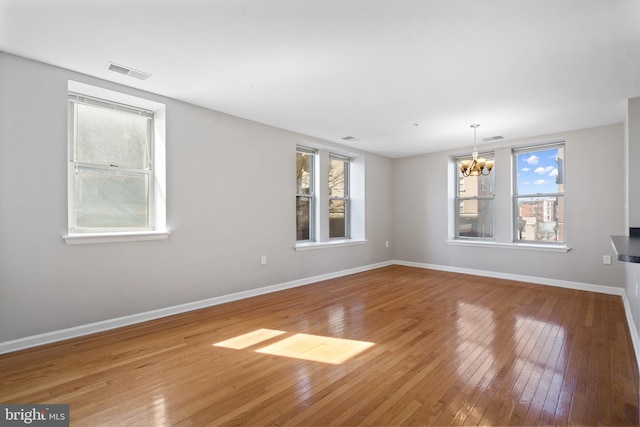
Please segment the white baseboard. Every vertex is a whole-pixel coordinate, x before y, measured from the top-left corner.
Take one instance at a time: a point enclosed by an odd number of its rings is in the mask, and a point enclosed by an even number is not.
[[[208,307],[300,286],[383,267],[393,265],[391,261],[378,263],[305,278],[264,287],[206,299],[189,303],[163,308],[116,318],[26,337],[0,343],[0,354],[6,353],[82,336],[104,331],[156,319],[195,310]]]
[[[193,302],[121,317],[27,337],[0,343],[0,354],[6,353],[117,328],[173,315],[242,299],[265,294],[366,271],[391,265],[399,265],[504,279],[566,288],[621,296],[623,301],[636,358],[640,368],[640,338],[632,317],[629,303],[625,290],[621,288],[529,276],[479,270],[397,260],[383,262],[296,280]]]
[[[490,277],[532,283],[559,287],[580,290],[595,292],[614,295],[623,295],[624,289],[615,287],[560,280],[544,278],[539,277],[513,274],[456,267],[438,265],[423,263],[411,262],[395,260],[393,263],[399,265],[429,269],[459,273],[486,277]]]
[[[623,304],[635,354],[638,366],[640,369],[640,336],[634,322],[631,312],[629,301],[626,292],[624,288],[591,284],[578,282],[559,280],[529,276],[463,268],[423,263],[395,260],[391,264],[429,269],[488,277],[519,281],[578,290],[595,292],[612,295],[618,295],[622,297]]]
[[[629,327],[631,338],[636,356],[637,361],[639,370],[640,370],[640,337],[639,332],[636,327],[631,312],[630,304],[626,292],[623,288],[622,298],[626,314],[627,322]]]

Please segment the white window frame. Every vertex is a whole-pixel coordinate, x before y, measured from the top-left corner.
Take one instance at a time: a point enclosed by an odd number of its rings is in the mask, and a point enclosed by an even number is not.
[[[69,81],[68,92],[85,98],[93,103],[104,103],[116,105],[123,109],[129,108],[133,111],[145,110],[153,115],[152,138],[151,162],[153,169],[149,171],[149,198],[148,227],[132,229],[128,228],[100,229],[75,229],[74,200],[75,172],[78,165],[73,159],[74,147],[73,129],[71,125],[73,117],[69,116],[68,161],[68,233],[63,237],[67,244],[102,243],[166,239],[170,234],[166,227],[166,163],[165,130],[166,112],[165,105],[154,101],[74,81]],[[109,169],[109,166],[80,165],[82,167]],[[71,101],[68,101],[70,106],[70,115],[72,114]]]
[[[337,160],[344,163],[344,196],[340,197],[331,195],[329,198],[329,203],[333,200],[343,201],[345,208],[345,225],[344,236],[334,237],[330,239],[350,239],[350,167],[352,159],[349,157],[331,153],[329,153],[329,160]]]
[[[469,160],[472,154],[453,157],[455,190],[454,199],[454,207],[453,211],[454,217],[454,239],[458,240],[481,241],[493,241],[495,237],[495,169],[490,172],[490,183],[491,187],[488,195],[478,195],[466,197],[461,197],[460,194],[464,181],[471,177],[461,177],[459,167],[461,160]],[[480,201],[491,200],[494,211],[491,214],[491,223],[492,231],[491,236],[461,236],[459,219],[463,209],[463,201],[474,200]],[[485,152],[477,155],[487,159],[495,159],[495,152]],[[485,184],[484,180],[481,183],[484,189]]]
[[[563,214],[562,239],[557,241],[549,240],[521,240],[518,238],[519,228],[518,222],[519,218],[519,199],[532,198],[562,197],[563,201],[566,201],[566,191],[565,187],[566,179],[565,169],[566,149],[566,145],[564,140],[512,148],[513,177],[512,218],[513,218],[512,239],[515,244],[538,245],[546,245],[566,247],[568,245],[566,233],[566,214],[565,210],[566,204],[563,207]],[[562,162],[558,167],[563,184],[562,191],[546,193],[518,194],[518,155],[537,152],[553,148],[561,148],[563,152]]]
[[[316,195],[315,197],[316,187],[317,150],[315,149],[298,145],[296,148],[296,154],[301,153],[313,156],[309,164],[310,168],[309,175],[309,193],[301,193],[296,190],[296,197],[304,197],[309,199],[309,235],[308,239],[297,240],[297,242],[310,242],[314,241],[316,234]],[[297,215],[296,217],[296,235],[297,233]]]
[[[301,141],[299,145],[310,148],[315,149],[317,153],[315,157],[315,169],[314,234],[313,241],[295,241],[294,250],[301,251],[363,244],[367,242],[365,235],[365,156],[363,155],[340,149],[334,146],[329,146],[308,141]],[[350,159],[348,176],[349,214],[347,220],[348,238],[329,238],[329,168],[331,155]]]

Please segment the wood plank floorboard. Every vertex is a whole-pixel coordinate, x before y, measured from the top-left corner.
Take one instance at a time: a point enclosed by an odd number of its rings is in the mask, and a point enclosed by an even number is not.
[[[404,425],[608,425],[637,426],[639,422],[639,373],[621,297],[497,279],[400,266],[391,266],[91,335],[0,356],[0,403],[69,403],[71,426],[245,426],[294,425],[299,426]]]

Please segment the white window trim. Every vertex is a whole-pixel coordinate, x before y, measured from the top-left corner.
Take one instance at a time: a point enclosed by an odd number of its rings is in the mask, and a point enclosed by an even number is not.
[[[314,230],[314,241],[295,241],[294,250],[305,250],[331,248],[363,244],[367,242],[365,235],[365,157],[356,153],[345,151],[333,146],[330,147],[306,141],[301,141],[296,145],[317,149],[315,174],[316,189],[315,217]],[[348,239],[340,238],[329,239],[328,183],[329,154],[347,157],[351,159],[350,165],[349,198],[350,208],[349,227],[350,235]]]
[[[489,248],[487,247],[502,249],[513,249],[548,252],[567,252],[571,250],[569,246],[558,244],[530,243],[517,243],[497,242],[494,240],[483,240],[485,241],[466,239],[457,239],[451,240],[445,240],[446,244],[451,245]]]
[[[120,232],[98,233],[84,233],[70,234],[63,236],[65,242],[69,245],[85,244],[108,243],[157,240],[164,240],[168,238],[171,233],[167,231],[163,232],[155,231],[138,231],[136,232]]]
[[[519,148],[541,146],[549,144],[565,143],[565,154],[566,152],[566,144],[564,139],[549,141],[523,146],[499,146],[491,150],[495,153],[496,165],[506,165],[505,168],[493,169],[491,173],[501,174],[495,176],[495,183],[496,187],[495,200],[502,208],[509,206],[509,212],[499,213],[494,211],[494,221],[499,214],[505,223],[499,228],[494,229],[494,238],[481,239],[463,239],[455,238],[455,217],[456,213],[455,200],[455,193],[458,189],[457,184],[457,178],[450,180],[454,175],[456,164],[454,159],[461,155],[454,155],[449,158],[447,196],[448,202],[448,222],[447,237],[444,241],[446,245],[472,247],[484,249],[488,248],[548,252],[566,253],[572,250],[568,243],[568,230],[565,230],[565,242],[548,243],[531,241],[521,242],[513,241],[514,226],[513,179],[513,150]],[[507,185],[510,190],[499,191],[498,184]],[[566,182],[566,163],[565,166],[565,178]],[[565,210],[565,219],[567,214]]]
[[[316,211],[315,207],[316,203],[316,195],[317,163],[317,158],[318,154],[316,149],[297,145],[296,148],[296,154],[301,153],[312,156],[312,163],[310,166],[311,171],[309,179],[310,183],[309,194],[298,193],[296,188],[296,197],[307,197],[309,200],[309,239],[297,240],[298,243],[312,242],[316,235]],[[297,225],[297,217],[296,219],[296,227]]]
[[[333,159],[347,163],[344,169],[344,197],[333,196],[329,196],[329,203],[333,200],[343,201],[345,205],[345,236],[341,236],[332,238],[330,237],[331,240],[349,240],[351,236],[351,217],[350,194],[351,178],[350,174],[352,159],[349,157],[340,155],[330,152],[329,155],[329,162]]]
[[[294,249],[297,251],[302,251],[318,249],[324,249],[334,247],[339,247],[357,245],[361,245],[367,243],[367,239],[331,239],[330,241],[322,242],[305,242],[301,241],[297,243]]]
[[[154,170],[151,203],[152,215],[154,222],[152,230],[127,231],[108,231],[95,233],[87,232],[75,232],[69,229],[67,233],[63,238],[68,245],[157,240],[162,240],[168,238],[170,233],[166,226],[166,108],[164,104],[130,95],[70,80],[68,84],[68,91],[78,93],[127,105],[131,105],[153,111],[154,115],[154,144],[153,157]],[[73,199],[68,197],[69,204],[68,207],[70,213],[73,208]],[[68,192],[71,188],[68,183]],[[72,226],[70,221],[68,227]]]

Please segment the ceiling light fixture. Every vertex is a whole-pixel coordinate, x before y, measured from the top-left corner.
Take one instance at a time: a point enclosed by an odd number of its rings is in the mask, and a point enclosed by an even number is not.
[[[472,124],[471,126],[474,130],[474,148],[472,154],[472,160],[464,160],[460,162],[460,170],[462,174],[466,177],[470,176],[489,175],[494,165],[494,160],[488,160],[482,157],[478,159],[478,154],[476,146],[476,131],[480,124]]]

